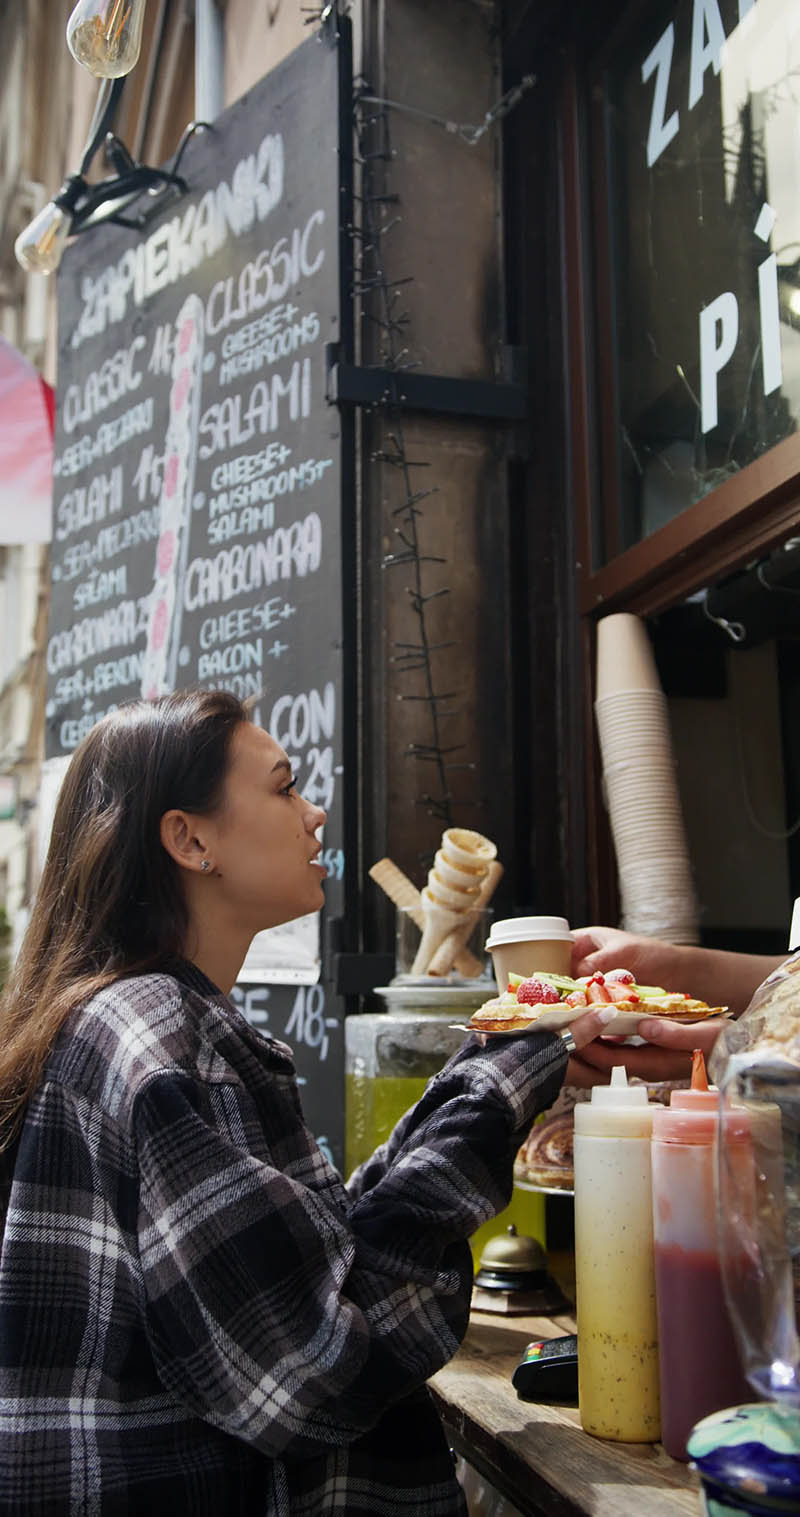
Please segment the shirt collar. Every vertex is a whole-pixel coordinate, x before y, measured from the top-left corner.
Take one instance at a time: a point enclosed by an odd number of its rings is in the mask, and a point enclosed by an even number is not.
[[[170,971],[180,983],[202,994],[218,996],[222,994],[218,986],[192,961],[177,957],[169,966]]]

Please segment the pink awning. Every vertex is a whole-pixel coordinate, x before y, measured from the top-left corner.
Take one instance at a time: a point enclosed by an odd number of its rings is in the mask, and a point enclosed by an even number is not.
[[[0,335],[0,545],[47,542],[51,540],[54,393],[31,363]]]

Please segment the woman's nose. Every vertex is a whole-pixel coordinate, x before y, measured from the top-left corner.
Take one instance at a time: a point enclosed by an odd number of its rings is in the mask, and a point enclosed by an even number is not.
[[[324,809],[310,802],[306,801],[307,812],[306,813],[306,824],[308,832],[315,832],[318,828],[324,824],[327,818],[327,814]]]

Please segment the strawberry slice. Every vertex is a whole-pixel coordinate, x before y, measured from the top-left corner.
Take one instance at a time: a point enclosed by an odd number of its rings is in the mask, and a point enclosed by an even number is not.
[[[612,1002],[617,1003],[638,1003],[640,1000],[639,994],[632,990],[630,983],[610,982],[607,979],[605,987]]]
[[[611,1004],[612,998],[604,983],[600,983],[596,980],[591,980],[587,987],[587,995],[590,1004]]]
[[[568,1005],[574,1008],[584,1008],[589,1005],[586,991],[582,989],[578,989],[567,995],[564,999],[564,1004]]]

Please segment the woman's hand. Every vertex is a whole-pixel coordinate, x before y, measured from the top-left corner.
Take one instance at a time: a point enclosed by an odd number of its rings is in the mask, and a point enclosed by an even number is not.
[[[568,1030],[574,1041],[577,1052],[571,1054],[568,1062],[564,1083],[568,1085],[578,1085],[584,1087],[590,1084],[607,1083],[611,1073],[605,1077],[596,1072],[594,1078],[586,1079],[586,1073],[592,1074],[592,1065],[583,1063],[588,1051],[598,1046],[598,1040],[616,1013],[615,1005],[600,1005],[576,1018],[562,1032]]]
[[[583,1013],[570,1022],[567,1027],[558,1030],[550,1028],[540,1030],[549,1033],[560,1039],[562,1032],[569,1031],[578,1051],[585,1049],[601,1036],[605,1028],[617,1013],[615,1005],[605,1005],[601,1004]],[[572,1054],[569,1061],[565,1083],[580,1083],[570,1079],[570,1072],[578,1054]],[[475,1032],[478,1043],[485,1047],[490,1040],[491,1034]],[[599,1079],[591,1083],[605,1083]]]
[[[707,1062],[721,1029],[726,1025],[725,1019],[714,1019],[691,1025],[677,1023],[661,1017],[645,1017],[637,1024],[636,1035],[647,1040],[644,1045],[632,1045],[606,1039],[601,1042],[596,1039],[582,1046],[577,1054],[570,1059],[565,1082],[582,1088],[608,1083],[613,1066],[624,1064],[629,1075],[653,1083],[686,1079],[690,1075],[693,1050],[702,1049]]]

